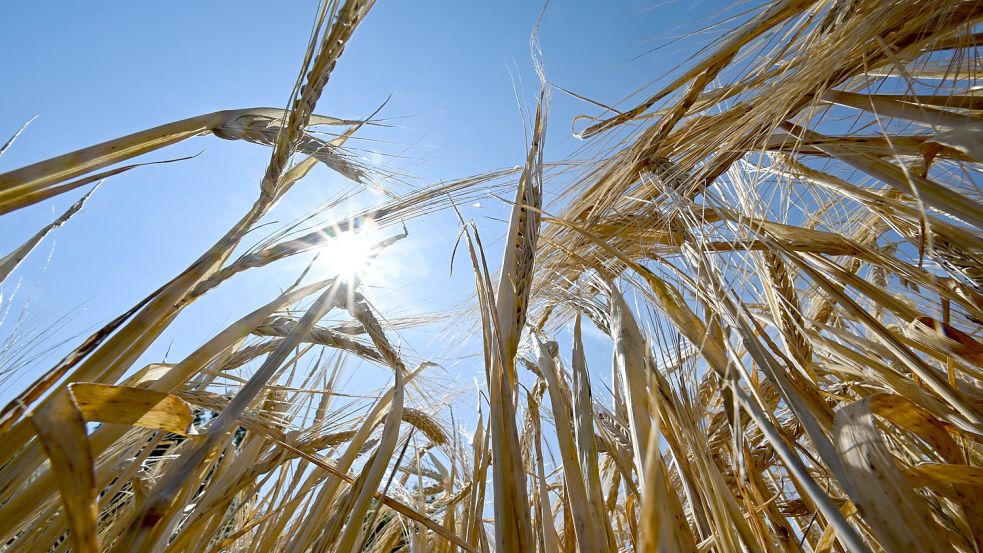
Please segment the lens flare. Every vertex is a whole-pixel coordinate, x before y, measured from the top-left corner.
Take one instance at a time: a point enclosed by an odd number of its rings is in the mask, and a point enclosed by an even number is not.
[[[361,233],[346,232],[338,235],[326,241],[320,249],[320,254],[316,264],[321,273],[327,276],[336,276],[349,281],[362,280],[368,271],[372,261],[373,242]]]

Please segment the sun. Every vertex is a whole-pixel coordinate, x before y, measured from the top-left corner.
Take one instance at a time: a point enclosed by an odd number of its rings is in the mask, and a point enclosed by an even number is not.
[[[373,261],[373,250],[375,243],[364,233],[355,231],[340,233],[326,240],[319,249],[319,256],[315,266],[324,275],[337,277],[350,282],[362,281],[367,274]]]

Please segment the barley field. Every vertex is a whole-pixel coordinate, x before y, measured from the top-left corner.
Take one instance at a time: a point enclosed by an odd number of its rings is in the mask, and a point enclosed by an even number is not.
[[[78,201],[0,257],[0,282],[86,214],[86,204],[123,173],[134,180],[190,138],[247,142],[269,159],[264,172],[238,188],[249,206],[210,248],[126,311],[72,342],[67,355],[32,371],[0,413],[0,550],[15,552],[542,552],[983,552],[983,92],[975,74],[983,42],[983,2],[967,0],[780,0],[746,5],[738,26],[705,25],[713,40],[659,85],[615,107],[583,97],[585,115],[572,122],[550,117],[551,100],[576,94],[550,82],[550,56],[541,56],[537,21],[529,21],[531,65],[539,78],[528,112],[526,154],[516,165],[393,193],[396,175],[369,164],[352,144],[371,126],[377,133],[387,108],[362,119],[321,115],[318,102],[346,53],[371,37],[373,0],[321,0],[296,82],[282,82],[285,108],[226,109],[141,130],[0,174],[0,217],[69,194]],[[414,243],[413,223],[438,214],[457,218],[454,271],[468,275],[468,299],[457,311],[412,317],[381,311],[364,287],[377,257]],[[301,264],[271,301],[249,303],[247,315],[192,333],[196,349],[179,358],[143,361],[187,307],[241,277],[319,252],[323,258]],[[359,188],[378,188],[377,203],[327,227],[300,222],[271,233],[263,218],[313,170],[327,168]],[[471,333],[478,384],[456,395],[434,393],[448,374],[433,361],[411,353],[398,331],[440,340],[448,322]],[[490,195],[505,206],[502,236],[491,236],[460,208]],[[571,125],[583,155],[555,157],[546,131]],[[386,376],[377,393],[354,393],[348,386],[368,364]],[[0,361],[15,363],[26,343],[13,341],[0,349]],[[0,155],[18,148],[16,128]],[[554,0],[543,15],[568,8]],[[639,86],[655,77],[637,69]]]

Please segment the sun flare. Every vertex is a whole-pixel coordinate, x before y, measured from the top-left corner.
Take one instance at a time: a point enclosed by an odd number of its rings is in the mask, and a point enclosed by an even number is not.
[[[344,232],[326,241],[320,249],[320,253],[316,265],[322,274],[330,276],[337,276],[349,281],[365,279],[373,260],[373,249],[374,243],[365,233],[349,232]]]

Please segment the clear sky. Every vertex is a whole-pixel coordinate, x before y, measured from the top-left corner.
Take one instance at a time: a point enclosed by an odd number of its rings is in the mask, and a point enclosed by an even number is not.
[[[284,2],[228,1],[120,2],[11,2],[0,4],[0,44],[3,84],[0,89],[0,143],[32,116],[39,116],[0,162],[0,172],[160,124],[222,109],[284,106],[294,83],[317,5],[314,0]],[[519,102],[533,107],[538,86],[529,56],[529,36],[542,4],[516,0],[498,2],[380,0],[354,36],[317,107],[318,114],[355,118],[367,116],[392,96],[379,116],[395,126],[359,133],[377,141],[349,142],[369,161],[402,171],[407,177],[392,185],[394,192],[523,163],[526,148]],[[201,153],[193,160],[141,168],[107,180],[82,212],[48,238],[1,288],[9,312],[0,330],[0,342],[13,331],[29,333],[56,326],[44,344],[54,347],[48,355],[35,360],[19,380],[0,386],[0,399],[6,400],[80,341],[71,337],[92,332],[184,269],[232,225],[255,199],[269,148],[203,136],[145,156],[147,162]],[[546,71],[552,83],[611,105],[673,69],[717,33],[689,37],[652,52],[655,47],[748,7],[724,8],[717,2],[634,0],[624,2],[553,0],[546,11],[540,31]],[[447,275],[457,226],[450,214],[408,222],[409,237],[382,256],[378,273],[370,279],[369,295],[389,317],[441,310],[468,296],[473,282],[469,267],[460,263],[453,278]],[[235,318],[270,299],[296,278],[304,262],[289,261],[240,275],[187,310],[141,362],[178,359]],[[74,202],[83,192],[75,191],[0,218],[0,255],[5,255]],[[268,219],[287,224],[347,186],[340,176],[320,167],[289,194]],[[570,133],[572,117],[598,109],[554,89],[546,160],[563,159],[581,144]],[[465,353],[427,335],[406,331],[402,345],[417,356],[442,358],[457,378],[471,381],[481,359],[445,360]],[[498,263],[507,207],[492,198],[465,207],[464,216],[478,220],[492,261]],[[364,206],[384,199],[378,194],[364,193],[354,203]],[[30,322],[18,329],[16,320],[28,298]],[[260,230],[246,245],[264,237]]]

